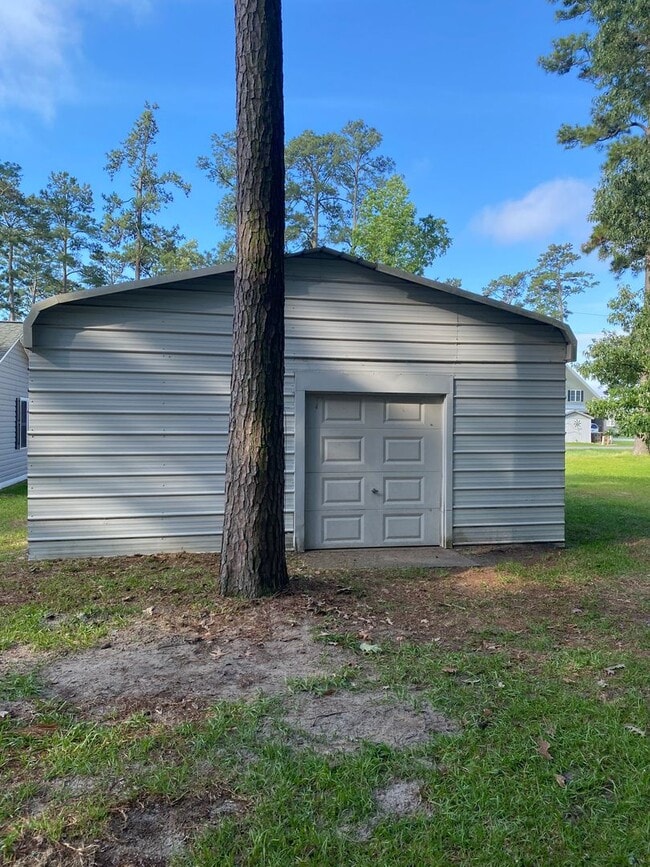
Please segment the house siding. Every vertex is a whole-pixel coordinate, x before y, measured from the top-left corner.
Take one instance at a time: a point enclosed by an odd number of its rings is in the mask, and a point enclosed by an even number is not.
[[[28,371],[26,355],[21,343],[17,343],[6,352],[0,363],[0,418],[3,422],[0,426],[0,489],[27,478],[27,449],[15,449],[15,414],[16,398],[28,398],[27,382]]]
[[[217,551],[220,545],[228,419],[232,312],[232,273],[74,301],[41,311],[34,329],[34,350],[31,355],[29,546],[32,558],[178,551]],[[311,256],[286,261],[286,524],[288,544],[292,544],[295,498],[295,375],[344,371],[353,380],[371,369],[387,392],[394,377],[404,372],[453,377],[453,544],[564,540],[564,403],[566,340],[555,327],[337,259]]]

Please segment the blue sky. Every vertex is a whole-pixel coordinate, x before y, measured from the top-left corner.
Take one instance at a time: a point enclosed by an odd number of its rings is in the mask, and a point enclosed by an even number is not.
[[[427,273],[434,278],[461,277],[464,288],[478,292],[492,277],[530,267],[550,242],[580,244],[588,235],[587,215],[602,155],[590,150],[564,150],[554,139],[560,123],[586,120],[592,95],[588,85],[542,72],[536,58],[550,50],[552,39],[565,31],[554,20],[554,7],[545,0],[402,0],[284,0],[285,112],[288,138],[308,128],[321,132],[340,129],[348,120],[361,118],[384,133],[384,152],[393,157],[406,179],[420,214],[430,213],[447,219],[454,245]],[[233,0],[1,0],[0,7],[0,160],[15,160],[24,168],[25,190],[36,191],[45,185],[50,170],[67,170],[99,192],[110,192],[111,184],[103,169],[106,152],[120,143],[147,100],[158,103],[160,167],[179,171],[193,186],[190,198],[179,197],[162,218],[209,248],[219,237],[213,216],[218,192],[195,167],[197,155],[209,153],[209,134],[234,128]],[[591,255],[583,265],[601,280],[599,290],[574,300],[570,322],[583,348],[606,324],[606,302],[616,289],[605,265]]]

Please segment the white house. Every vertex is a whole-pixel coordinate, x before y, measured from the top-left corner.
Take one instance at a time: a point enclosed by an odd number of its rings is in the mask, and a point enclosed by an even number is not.
[[[27,410],[28,388],[28,366],[27,357],[21,342],[23,330],[22,323],[2,321],[0,325],[0,489],[24,480],[27,476]]]
[[[567,324],[452,287],[323,248],[286,257],[286,543],[294,549],[564,541],[565,362],[575,359],[575,339]],[[29,550],[33,558],[220,549],[231,364],[233,267],[229,265],[60,296],[36,304],[24,326],[30,363]]]
[[[566,398],[565,421],[566,441],[591,443],[591,426],[594,420],[592,416],[587,412],[586,405],[588,401],[602,397],[575,369],[567,365],[566,370]]]

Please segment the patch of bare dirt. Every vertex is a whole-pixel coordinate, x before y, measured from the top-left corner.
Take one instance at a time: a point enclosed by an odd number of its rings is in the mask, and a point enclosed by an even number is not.
[[[303,744],[325,753],[340,751],[354,751],[364,742],[379,743],[395,748],[408,748],[427,742],[433,734],[453,735],[460,731],[460,724],[435,710],[426,702],[419,702],[413,697],[409,700],[401,700],[383,690],[360,692],[336,692],[319,696],[304,692],[288,698],[284,702],[284,722],[304,736]]]
[[[423,800],[422,793],[423,783],[419,781],[405,780],[394,780],[384,788],[375,790],[373,796],[377,812],[367,821],[357,825],[345,825],[339,829],[343,835],[357,842],[363,842],[369,840],[380,821],[387,816],[402,818],[416,816],[430,816],[432,812],[431,807]]]
[[[268,635],[250,640],[238,638],[218,643],[151,631],[134,642],[131,633],[123,633],[99,647],[62,657],[43,668],[41,672],[46,697],[64,700],[80,709],[83,714],[101,718],[142,710],[160,713],[181,714],[184,718],[218,700],[233,700],[249,698],[258,694],[273,695],[285,691],[289,679],[320,677],[336,671],[350,662],[350,655],[339,648],[316,643],[311,637],[309,624],[287,625],[281,622],[270,625]]]
[[[248,804],[229,795],[208,795],[188,797],[173,802],[150,800],[129,804],[113,812],[101,841],[72,841],[49,843],[30,833],[18,841],[16,858],[10,862],[16,867],[166,867],[174,857],[181,854],[201,830],[218,825],[227,816],[240,815],[246,811]]]
[[[0,700],[0,721],[4,719],[13,719],[28,722],[34,719],[38,713],[38,709],[36,703],[31,701],[21,699],[19,700]]]
[[[392,782],[385,788],[375,791],[374,796],[379,814],[401,817],[413,815],[418,813],[427,814],[431,812],[429,807],[423,803],[421,792],[423,783],[416,781],[397,780]]]
[[[42,651],[37,651],[23,645],[19,645],[2,651],[0,655],[0,677],[9,674],[22,674],[30,672],[37,666],[48,659],[53,655]]]
[[[246,811],[246,805],[242,802],[229,797],[216,799],[187,798],[173,804],[153,801],[135,804],[113,815],[109,825],[106,841],[99,845],[94,856],[93,867],[165,867],[172,858],[182,853],[200,828],[217,825],[226,815],[237,815]]]

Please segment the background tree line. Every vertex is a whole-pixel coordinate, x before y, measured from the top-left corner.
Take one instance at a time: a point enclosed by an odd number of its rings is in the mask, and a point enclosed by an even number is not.
[[[216,209],[216,221],[224,236],[213,250],[201,250],[196,239],[186,237],[177,224],[166,228],[160,216],[178,194],[189,195],[191,186],[175,171],[160,169],[156,143],[159,130],[156,118],[157,104],[148,103],[121,144],[106,155],[105,170],[111,182],[119,181],[123,194],[114,189],[98,198],[91,187],[66,171],[52,171],[45,187],[36,194],[23,192],[21,166],[11,162],[0,163],[0,310],[11,320],[21,320],[35,301],[54,294],[201,267],[234,259],[236,178],[235,133],[211,136],[211,155],[199,157],[196,163],[219,188],[221,196]],[[451,245],[445,220],[429,215],[418,217],[403,177],[396,173],[394,160],[380,152],[382,135],[360,119],[346,124],[340,132],[318,134],[308,129],[286,144],[287,180],[286,246],[289,251],[328,245],[419,274]]]
[[[445,220],[429,215],[418,217],[404,178],[396,173],[395,160],[381,153],[382,133],[360,120],[347,122],[341,131],[319,134],[309,129],[289,141],[285,150],[286,180],[286,245],[289,250],[315,248],[326,244],[369,259],[420,274],[449,247],[451,240]],[[234,254],[236,180],[235,133],[229,132],[211,137],[211,155],[199,157],[197,164],[223,192],[216,213],[216,220],[224,232],[224,238],[218,249],[219,256],[229,260]]]
[[[620,285],[616,297],[609,302],[611,329],[590,345],[580,372],[598,379],[607,389],[606,399],[591,402],[589,409],[596,417],[613,417],[622,433],[635,437],[635,453],[650,454],[650,0],[549,0],[558,7],[556,17],[559,22],[573,22],[581,29],[554,40],[552,52],[539,60],[545,71],[560,75],[573,74],[594,87],[589,119],[585,124],[565,124],[558,130],[558,141],[566,147],[595,147],[605,154],[590,216],[593,231],[583,247],[584,252],[597,251],[617,277],[629,273],[637,283]]]

